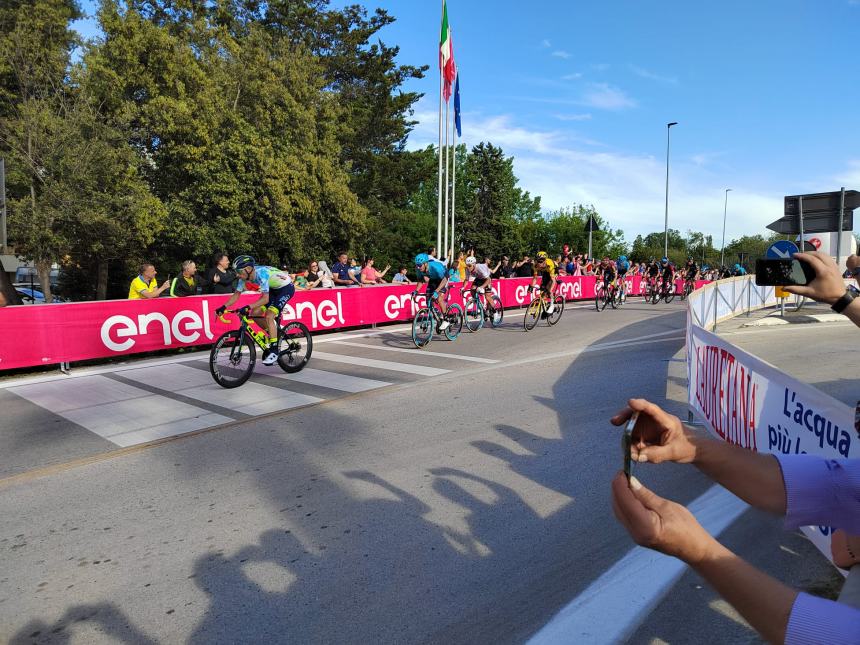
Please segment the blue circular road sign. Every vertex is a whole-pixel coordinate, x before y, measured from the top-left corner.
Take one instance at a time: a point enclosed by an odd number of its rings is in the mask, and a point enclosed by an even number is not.
[[[791,258],[793,254],[799,251],[798,246],[793,242],[785,240],[781,240],[773,243],[766,251],[766,257],[772,259],[784,259]]]

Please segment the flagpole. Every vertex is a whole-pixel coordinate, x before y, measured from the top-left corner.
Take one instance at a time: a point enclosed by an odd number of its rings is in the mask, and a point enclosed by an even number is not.
[[[450,173],[449,135],[449,101],[445,101],[445,200],[444,223],[444,249],[448,258],[448,247],[449,201]]]
[[[452,132],[453,146],[453,158],[451,184],[452,184],[451,201],[451,244],[452,248],[457,248],[455,233],[455,206],[456,184],[456,175],[457,135],[457,130],[455,125]]]
[[[444,257],[439,251],[443,251],[442,246],[441,232],[442,228],[442,130],[442,109],[444,86],[444,70],[440,64],[439,117],[438,118],[439,123],[438,170],[437,226],[436,245],[436,258]],[[445,9],[445,0],[442,0],[442,11],[444,17]]]

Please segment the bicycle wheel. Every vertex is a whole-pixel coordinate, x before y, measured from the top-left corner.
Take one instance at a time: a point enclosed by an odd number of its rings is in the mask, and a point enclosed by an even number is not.
[[[675,296],[675,292],[674,285],[668,287],[664,296],[665,301],[667,304],[671,302]]]
[[[484,310],[479,298],[475,298],[468,296],[464,303],[465,320],[466,326],[470,332],[476,332],[483,326],[484,314]]]
[[[492,312],[490,315],[491,324],[493,328],[498,328],[502,323],[504,314],[504,310],[501,301],[498,296],[493,295],[491,300]]]
[[[617,309],[617,290],[613,289],[613,290],[607,292],[606,296],[607,304],[611,305],[612,309]]]
[[[542,312],[541,297],[536,298],[529,304],[525,314],[523,323],[525,331],[530,331],[536,326]]]
[[[417,348],[424,348],[432,339],[434,324],[434,320],[429,308],[423,307],[418,311],[413,319],[412,330],[412,339]]]
[[[215,382],[222,387],[229,389],[239,387],[247,381],[253,372],[256,358],[256,350],[254,341],[240,330],[235,330],[225,333],[217,340],[210,353],[209,368]]]
[[[660,301],[662,294],[662,288],[658,286],[653,292],[652,295],[651,304],[656,305]]]
[[[448,310],[445,317],[451,325],[444,332],[448,340],[452,341],[456,339],[462,331],[464,317],[462,307],[458,304],[448,304]]]
[[[596,289],[595,296],[595,304],[597,311],[602,311],[605,307],[604,290],[601,286],[600,288]]]
[[[558,295],[554,298],[553,302],[555,306],[553,313],[548,316],[547,319],[549,325],[555,325],[560,319],[563,313],[564,307],[564,298],[560,295]]]
[[[278,363],[282,370],[288,373],[294,373],[303,369],[310,360],[313,346],[312,336],[307,326],[295,320],[281,327],[278,336]]]

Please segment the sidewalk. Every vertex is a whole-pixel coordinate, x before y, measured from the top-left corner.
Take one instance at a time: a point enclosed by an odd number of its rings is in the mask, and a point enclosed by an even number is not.
[[[846,316],[833,312],[828,305],[807,301],[799,311],[793,311],[793,305],[786,305],[784,315],[779,307],[771,307],[754,311],[748,315],[742,314],[732,319],[718,324],[716,333],[722,333],[748,327],[765,327],[795,324],[826,323],[851,323]]]

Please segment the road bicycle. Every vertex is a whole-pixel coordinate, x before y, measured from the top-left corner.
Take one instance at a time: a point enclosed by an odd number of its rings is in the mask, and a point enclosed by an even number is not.
[[[607,287],[602,280],[598,280],[595,285],[595,304],[597,311],[603,311],[607,305],[611,305],[613,309],[617,308],[616,293],[617,288],[611,282]]]
[[[412,328],[412,339],[417,348],[424,348],[431,342],[434,332],[444,334],[448,340],[453,341],[458,337],[462,330],[463,324],[463,308],[458,304],[449,302],[447,312],[443,315],[438,299],[434,297],[417,311],[413,319]],[[439,330],[439,326],[443,320],[449,321],[449,327],[443,332]],[[412,293],[412,300],[417,303],[418,291]]]
[[[642,278],[645,280],[645,285],[643,291],[644,299],[646,303],[652,302],[657,296],[658,289],[658,285],[657,278],[653,277]]]
[[[652,304],[656,305],[662,297],[667,304],[671,302],[676,294],[674,285],[672,281],[666,282],[661,281],[658,285],[652,297]]]
[[[679,295],[679,299],[683,301],[694,291],[695,287],[695,281],[691,279],[685,279],[683,291]]]
[[[626,283],[623,278],[618,278],[618,284],[615,289],[614,296],[614,306],[617,308],[622,306],[626,302],[627,298],[627,290]]]
[[[555,294],[552,298],[555,308],[552,314],[548,313],[547,299],[538,287],[534,287],[532,294],[532,299],[527,308],[524,318],[524,328],[527,332],[533,329],[541,318],[546,318],[548,325],[555,325],[560,319],[563,313],[565,301],[563,296],[559,294]]]
[[[223,313],[236,313],[240,319],[239,328],[223,333],[211,349],[209,365],[211,374],[218,385],[228,389],[239,387],[247,381],[253,372],[256,360],[256,347],[264,353],[268,350],[268,334],[249,316],[250,308],[246,306],[236,310],[228,310]],[[307,326],[297,320],[278,325],[277,347],[277,363],[286,373],[294,373],[303,369],[311,358],[313,343],[310,331]],[[230,321],[222,315],[218,319],[225,323]]]
[[[466,327],[472,332],[476,332],[483,327],[484,321],[488,320],[493,328],[499,327],[502,323],[504,312],[501,301],[497,295],[487,288],[482,288],[465,291],[461,290],[463,297],[463,307]],[[488,290],[490,295],[487,295]]]

